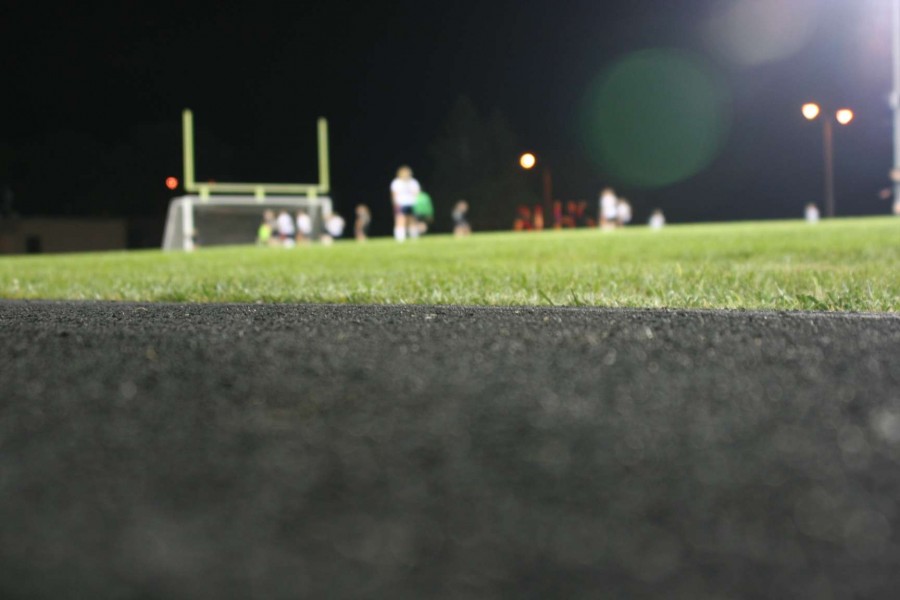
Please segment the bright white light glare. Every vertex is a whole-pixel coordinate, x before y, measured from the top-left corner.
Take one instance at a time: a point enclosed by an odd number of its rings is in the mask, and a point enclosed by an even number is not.
[[[848,109],[841,109],[837,111],[836,116],[837,121],[842,125],[846,125],[850,123],[854,118],[854,114],[852,110]]]
[[[536,162],[536,157],[531,153],[524,153],[520,158],[520,165],[523,169],[530,170],[535,166]]]
[[[809,40],[817,28],[820,3],[815,0],[732,0],[722,4],[722,8],[706,22],[706,35],[716,51],[737,64],[753,66],[784,59],[801,49]]]
[[[819,116],[820,112],[820,108],[817,104],[813,103],[808,103],[803,105],[802,110],[803,116],[809,120],[813,120]]]

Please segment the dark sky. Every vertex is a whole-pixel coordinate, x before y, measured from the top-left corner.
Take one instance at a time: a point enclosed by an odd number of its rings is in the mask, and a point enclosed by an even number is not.
[[[653,207],[662,206],[672,221],[796,217],[806,202],[820,200],[822,192],[821,126],[802,119],[798,107],[809,99],[856,109],[857,121],[837,132],[838,212],[844,214],[886,213],[890,203],[879,198],[891,163],[889,0],[804,0],[815,16],[801,36],[774,17],[767,26],[793,38],[794,52],[767,62],[740,63],[711,33],[736,2],[708,0],[409,2],[329,2],[158,3],[87,3],[62,6],[33,2],[6,2],[0,16],[3,104],[0,142],[4,164],[0,175],[16,194],[16,209],[22,213],[93,213],[162,215],[170,194],[162,185],[167,174],[181,176],[180,110],[194,109],[198,139],[198,179],[301,181],[315,178],[315,118],[326,115],[331,123],[334,198],[345,213],[357,202],[388,207],[387,186],[398,164],[410,162],[427,188],[431,169],[428,149],[458,96],[467,95],[481,112],[499,111],[507,117],[523,149],[532,149],[553,168],[557,197],[594,199],[600,186],[610,182],[633,200],[639,220]],[[703,171],[679,183],[650,191],[619,180],[589,158],[582,141],[580,112],[591,83],[624,57],[648,47],[687,50],[710,71],[729,97],[729,126],[715,159]],[[738,21],[758,50],[774,43]]]

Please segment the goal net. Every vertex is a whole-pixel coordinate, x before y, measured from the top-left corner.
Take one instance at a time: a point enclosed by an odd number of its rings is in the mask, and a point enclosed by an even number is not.
[[[311,216],[313,227],[313,239],[323,230],[323,216],[332,212],[332,200],[328,197],[308,196],[268,196],[261,198],[250,196],[184,196],[173,199],[169,205],[162,246],[163,250],[191,250],[198,246],[247,245],[255,243],[264,212],[271,209],[276,214],[285,209],[293,218],[301,209]]]

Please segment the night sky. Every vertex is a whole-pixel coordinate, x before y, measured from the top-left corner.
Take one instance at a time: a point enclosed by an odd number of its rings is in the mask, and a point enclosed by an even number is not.
[[[837,213],[846,215],[887,213],[891,203],[878,195],[888,184],[891,152],[889,0],[796,0],[805,10],[801,28],[792,27],[784,15],[773,15],[762,30],[740,20],[737,2],[706,0],[415,2],[330,2],[265,3],[83,3],[63,7],[37,2],[6,2],[0,16],[3,109],[0,113],[0,184],[11,188],[19,214],[96,214],[162,217],[171,194],[162,184],[168,175],[181,176],[180,111],[187,106],[194,110],[198,143],[198,180],[301,181],[315,180],[315,118],[322,115],[331,121],[333,198],[346,215],[358,201],[374,206],[377,225],[386,226],[389,213],[388,185],[398,164],[411,163],[426,189],[435,164],[429,150],[458,98],[466,95],[483,114],[504,114],[521,150],[532,150],[552,168],[557,198],[594,200],[600,187],[609,183],[632,200],[639,221],[654,207],[663,207],[670,221],[799,217],[804,203],[822,200],[822,125],[803,120],[800,105],[814,99],[831,108],[853,107],[857,120],[836,132]],[[591,87],[623,59],[650,47],[682,52],[711,75],[725,99],[725,126],[713,159],[698,173],[677,183],[649,189],[618,176],[585,148],[584,110]],[[722,23],[736,24],[746,37],[742,55],[729,45],[736,35]],[[786,40],[784,56],[760,58],[759,53]]]

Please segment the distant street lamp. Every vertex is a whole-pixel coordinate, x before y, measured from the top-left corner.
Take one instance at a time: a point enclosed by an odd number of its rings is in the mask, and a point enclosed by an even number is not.
[[[817,104],[813,103],[808,103],[803,105],[802,110],[804,117],[810,120],[816,119],[820,113],[820,108]]]
[[[549,167],[545,164],[542,169],[543,189],[543,198],[548,210],[552,202],[552,175]],[[532,170],[537,164],[537,157],[532,153],[528,152],[521,155],[519,162],[520,166],[525,170]]]
[[[552,192],[552,175],[549,167],[545,164],[542,171],[544,208],[548,215],[552,210],[553,195]],[[520,156],[519,163],[524,170],[532,170],[537,164],[537,159],[535,155],[529,151]]]
[[[831,217],[835,216],[834,158],[833,124],[830,118],[826,117],[822,119],[823,125],[824,156],[825,172],[825,200],[826,216]],[[812,121],[818,118],[823,111],[817,103],[807,103],[802,106],[802,114],[807,120]],[[843,108],[835,112],[835,120],[842,125],[847,125],[853,120],[855,115],[851,109]]]

